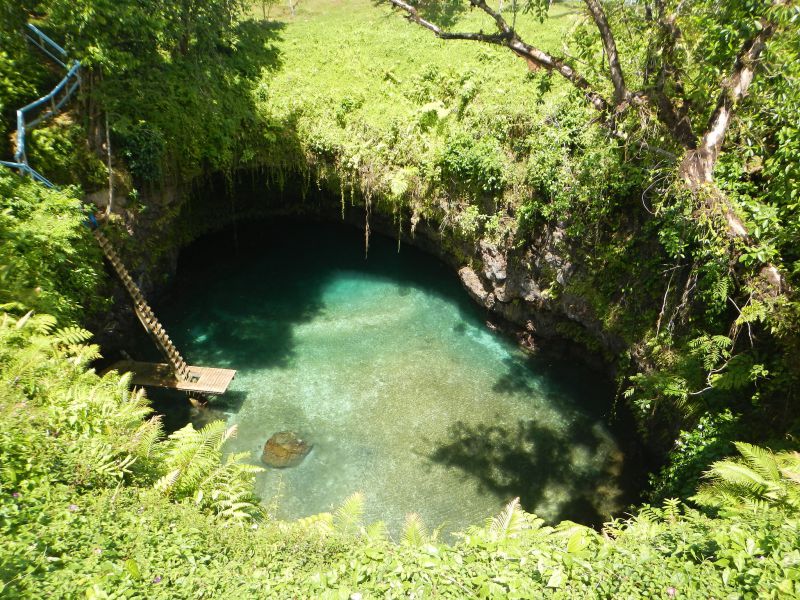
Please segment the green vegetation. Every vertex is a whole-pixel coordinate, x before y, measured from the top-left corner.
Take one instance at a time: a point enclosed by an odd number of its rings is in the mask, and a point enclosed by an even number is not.
[[[43,171],[54,172],[59,183],[78,182],[91,191],[106,184],[106,172],[92,178],[85,154],[71,164],[78,172],[59,169],[59,163],[87,147],[97,151],[103,165],[106,157],[99,147],[104,143],[106,118],[111,129],[112,153],[124,161],[140,184],[196,177],[203,168],[228,169],[246,147],[258,147],[258,139],[247,139],[247,132],[257,133],[248,83],[263,70],[276,66],[273,44],[277,29],[273,24],[238,21],[244,5],[238,1],[174,3],[129,1],[123,2],[26,2],[4,9],[10,14],[0,35],[10,41],[8,53],[0,56],[0,72],[10,71],[9,81],[0,80],[12,93],[0,95],[0,107],[8,117],[10,110],[34,98],[55,79],[42,73],[42,59],[22,43],[19,28],[27,19],[44,26],[53,37],[64,41],[69,53],[84,63],[82,99],[69,126],[57,121],[33,132],[29,162]],[[51,149],[49,129],[67,129],[56,136],[68,144],[70,127],[78,127],[82,132],[80,147]]]
[[[195,432],[190,426],[165,440],[141,393],[130,393],[127,381],[115,375],[99,377],[84,367],[98,349],[84,344],[89,333],[76,328],[54,329],[54,320],[44,315],[16,319],[6,315],[0,325],[0,596],[19,598],[62,597],[277,597],[379,598],[430,595],[447,598],[614,597],[795,597],[800,591],[800,521],[796,511],[800,494],[800,457],[796,454],[772,454],[741,444],[745,464],[729,461],[714,464],[709,485],[695,499],[712,507],[712,517],[669,500],[662,509],[643,507],[634,519],[609,523],[602,533],[569,522],[552,527],[521,511],[514,500],[501,515],[464,533],[457,544],[444,545],[412,515],[400,540],[390,541],[381,524],[361,524],[362,499],[356,494],[332,514],[321,514],[292,523],[274,521],[247,496],[252,470],[231,459],[221,465],[220,444],[229,433],[220,422]]]
[[[195,2],[34,0],[0,5],[0,136],[11,139],[14,112],[58,78],[23,42],[18,30],[27,19],[43,26],[85,63],[83,92],[72,111],[31,135],[30,163],[66,187],[52,192],[0,172],[0,596],[17,597],[509,597],[797,597],[800,593],[800,459],[797,454],[800,329],[799,277],[800,79],[797,6],[788,2],[661,2],[680,36],[636,3],[604,2],[631,90],[666,101],[699,133],[728,100],[736,110],[709,181],[694,187],[685,176],[694,151],[681,128],[669,126],[661,108],[631,101],[609,122],[569,82],[514,55],[502,45],[440,40],[379,2],[307,0],[288,8],[226,0]],[[78,198],[108,185],[106,138],[129,220],[163,224],[168,232],[184,205],[148,205],[148,193],[220,172],[230,181],[249,170],[266,172],[270,182],[313,181],[340,201],[392,216],[404,232],[423,220],[442,231],[444,248],[487,241],[510,252],[557,252],[575,268],[569,279],[543,268],[543,298],[581,297],[607,337],[621,341],[617,361],[621,399],[635,412],[643,435],[667,456],[649,491],[660,508],[647,506],[597,532],[572,523],[548,526],[511,503],[504,513],[446,546],[411,516],[402,540],[390,541],[380,525],[360,523],[360,496],[351,497],[338,512],[281,524],[251,495],[253,470],[237,456],[223,458],[223,442],[234,433],[220,424],[164,435],[145,398],[115,374],[98,377],[88,366],[99,354],[81,325],[105,308],[102,268]],[[603,44],[582,4],[554,3],[543,26],[537,18],[545,5],[533,1],[501,13],[544,52],[568,54],[603,99],[619,96],[607,77]],[[420,3],[423,16],[451,31],[494,31],[492,19],[460,2]],[[770,33],[751,87],[736,103],[719,90],[743,47]],[[597,333],[571,321],[560,326],[562,333],[597,349]],[[734,439],[770,445],[772,452]],[[731,222],[748,235],[730,235]]]
[[[52,314],[68,322],[77,321],[108,305],[97,297],[101,283],[102,265],[99,251],[84,224],[86,217],[75,189],[56,191],[23,181],[8,171],[0,173],[0,309],[7,311],[30,309]]]

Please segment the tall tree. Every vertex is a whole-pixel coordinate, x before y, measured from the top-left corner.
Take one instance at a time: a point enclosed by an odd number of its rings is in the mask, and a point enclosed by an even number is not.
[[[792,0],[749,0],[745,2],[720,2],[716,0],[607,0],[582,0],[593,34],[587,29],[583,40],[590,50],[578,59],[544,51],[534,40],[524,39],[515,26],[518,11],[532,11],[544,19],[550,0],[527,0],[499,5],[482,0],[450,0],[442,3],[425,0],[384,0],[405,13],[409,20],[429,30],[441,39],[475,41],[504,47],[525,59],[531,66],[558,74],[582,93],[586,101],[599,112],[611,135],[677,162],[678,183],[695,198],[695,218],[716,222],[732,248],[748,242],[751,235],[737,208],[715,180],[714,173],[736,110],[749,90],[771,38],[780,34],[797,35],[798,7]],[[490,30],[450,31],[444,24],[447,15],[462,9],[476,9],[485,13]],[[758,271],[770,294],[779,293],[787,285],[778,268],[767,261]]]

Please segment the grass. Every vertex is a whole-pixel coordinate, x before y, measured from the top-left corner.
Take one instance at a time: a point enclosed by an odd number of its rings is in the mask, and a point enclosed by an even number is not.
[[[257,91],[259,112],[273,123],[290,123],[304,156],[303,162],[334,164],[340,172],[359,173],[360,187],[376,188],[389,196],[407,186],[397,178],[399,170],[407,169],[430,191],[442,184],[438,168],[448,140],[460,134],[497,140],[504,153],[504,168],[509,174],[520,170],[511,141],[513,132],[531,133],[568,89],[543,75],[531,73],[526,63],[506,49],[463,41],[441,41],[384,4],[368,0],[308,0],[300,3],[294,18],[283,5],[272,8],[272,16],[284,23],[278,48],[282,68],[265,74]],[[541,25],[530,15],[519,15],[518,29],[546,50],[558,50],[576,19],[577,10],[572,4],[555,4],[550,19]],[[470,30],[486,29],[491,25],[478,10],[453,15],[451,29]],[[260,3],[255,3],[251,15],[261,17]]]
[[[399,118],[412,118],[427,103],[438,100],[451,105],[457,81],[475,80],[477,90],[471,104],[473,114],[501,106],[525,107],[530,97],[527,64],[507,50],[469,42],[439,40],[426,30],[406,21],[398,12],[368,0],[310,0],[300,4],[296,18],[288,21],[281,48],[283,67],[270,83],[272,97],[287,104],[319,102],[338,108],[345,100],[358,99],[360,107],[347,112],[367,128],[385,128]],[[574,10],[563,5],[556,5],[553,19],[540,29],[540,44],[546,49],[557,49],[563,36],[569,28]],[[451,28],[462,30],[486,28],[489,24],[477,11],[458,16]],[[520,29],[533,30],[532,19],[526,18]],[[440,85],[425,85],[432,80]]]

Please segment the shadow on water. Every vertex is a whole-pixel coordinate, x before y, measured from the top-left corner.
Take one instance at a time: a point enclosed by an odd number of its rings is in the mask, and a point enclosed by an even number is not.
[[[471,426],[456,422],[449,430],[447,440],[439,444],[429,457],[434,462],[459,469],[485,489],[505,498],[520,496],[522,507],[554,522],[566,519],[599,527],[611,516],[607,507],[625,505],[637,500],[643,468],[625,415],[612,415],[609,400],[614,395],[612,382],[603,374],[546,349],[526,358],[512,357],[503,359],[504,372],[491,384],[494,392],[507,395],[519,394],[529,396],[544,392],[551,402],[562,405],[564,423],[554,427],[535,421],[519,421],[515,427],[491,425]],[[604,422],[624,449],[619,449],[609,444],[608,432],[601,426]],[[547,379],[532,379],[531,373],[548,373]],[[560,490],[555,497],[545,497],[545,490]]]
[[[293,278],[280,267],[282,262],[295,262],[294,249],[284,248],[273,237],[262,247],[256,248],[255,240],[243,240],[240,232],[238,254],[226,232],[203,239],[182,253],[173,291],[159,306],[165,322],[173,324],[173,336],[190,362],[229,367],[240,370],[288,367],[294,357],[293,328],[322,314],[323,307],[320,296],[325,281],[300,276]],[[277,294],[287,299],[279,304],[258,300]],[[181,310],[186,306],[192,307],[187,314]],[[241,272],[248,272],[250,277],[242,278]]]
[[[604,440],[591,422],[571,424],[569,431],[559,431],[532,421],[518,421],[516,426],[482,424],[475,426],[457,422],[449,428],[447,439],[432,451],[429,457],[433,462],[461,470],[465,476],[476,480],[482,489],[508,499],[519,495],[522,507],[553,522],[567,519],[588,524],[599,525],[609,517],[603,507],[606,502],[616,500],[615,495],[619,493],[613,481],[620,475],[622,468],[622,453],[608,461],[607,471],[599,474],[592,469],[578,463],[601,452]],[[558,497],[546,497],[545,490],[558,490]]]
[[[154,410],[162,416],[162,422],[164,429],[168,434],[177,430],[190,423],[197,429],[217,420],[227,420],[230,415],[238,413],[248,396],[247,391],[235,390],[229,390],[225,395],[214,397],[205,407],[197,408],[190,404],[185,393],[172,390],[157,388],[149,388],[146,393]]]
[[[396,242],[379,235],[371,236],[369,253],[365,260],[363,236],[350,226],[339,223],[297,222],[291,219],[276,219],[236,225],[202,237],[181,252],[175,279],[166,295],[154,305],[154,309],[189,364],[236,369],[240,374],[249,370],[283,369],[291,366],[296,354],[294,330],[298,326],[325,315],[325,307],[322,295],[331,278],[342,271],[359,273],[372,278],[394,282],[402,296],[418,288],[456,305],[461,315],[477,315],[479,311],[464,294],[455,275],[438,261],[408,259],[405,254],[422,254],[417,249],[403,246],[398,254]],[[175,391],[152,389],[148,394],[156,410],[164,415],[166,431],[173,431],[190,422],[197,426],[206,422],[215,410],[218,418],[238,412],[247,395],[244,391],[229,390],[224,396],[214,398],[204,413],[191,408],[183,394]],[[137,359],[158,361],[162,359],[144,332],[138,330],[130,346]],[[466,332],[466,326],[460,323],[456,326]]]
[[[530,368],[523,362],[515,358],[507,358],[503,360],[506,371],[496,380],[492,386],[492,390],[498,393],[509,394],[531,394],[534,390],[530,383],[531,373]]]
[[[369,255],[365,260],[363,236],[350,226],[339,223],[296,222],[292,219],[275,219],[236,225],[202,237],[181,251],[175,278],[167,293],[154,304],[154,309],[189,364],[237,369],[241,373],[252,370],[289,368],[295,357],[294,328],[325,315],[323,293],[331,278],[342,271],[350,271],[374,278],[393,282],[401,295],[419,289],[457,305],[460,315],[476,315],[480,312],[464,294],[455,275],[441,263],[427,259],[409,260],[406,254],[423,254],[415,248],[403,246],[398,254],[396,242],[379,235],[371,236]],[[148,394],[156,411],[164,415],[166,431],[174,431],[187,423],[204,424],[215,410],[218,418],[238,411],[248,395],[245,391],[230,390],[223,396],[214,398],[204,413],[191,408],[184,394],[170,390],[150,389]],[[136,359],[159,362],[163,359],[143,331],[137,328],[127,347]],[[462,334],[467,327],[459,322]]]
[[[372,236],[368,258],[364,257],[363,238],[345,224],[296,223],[277,221],[242,225],[204,237],[181,252],[176,279],[169,294],[155,307],[189,362],[245,370],[289,367],[294,357],[293,329],[326,314],[322,295],[332,276],[345,270],[397,284],[401,295],[420,289],[457,305],[461,313],[476,314],[477,310],[462,291],[455,275],[435,260],[422,269],[418,261],[409,261],[398,255],[395,242],[380,236]],[[404,247],[401,251],[418,253],[417,249]]]

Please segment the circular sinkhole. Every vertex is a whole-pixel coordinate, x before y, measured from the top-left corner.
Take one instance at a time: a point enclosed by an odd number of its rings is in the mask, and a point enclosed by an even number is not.
[[[497,513],[510,499],[520,496],[522,507],[551,522],[566,519],[596,525],[623,510],[631,499],[630,466],[609,422],[613,390],[604,376],[572,361],[524,354],[513,341],[487,328],[485,311],[471,302],[452,270],[432,256],[387,238],[372,236],[366,258],[363,232],[342,224],[274,221],[244,225],[202,238],[183,251],[170,293],[156,309],[189,364],[238,369],[229,392],[192,417],[197,427],[210,418],[224,418],[239,429],[227,450],[248,453],[253,464],[260,464],[265,443],[275,432],[293,432],[314,447],[297,466],[284,469],[269,468],[256,477],[256,492],[281,518],[291,519],[331,510],[357,490],[366,496],[366,521],[383,520],[396,534],[408,513],[418,513],[428,526],[455,532]],[[157,403],[160,410],[172,412],[173,426],[186,417],[175,398]]]

